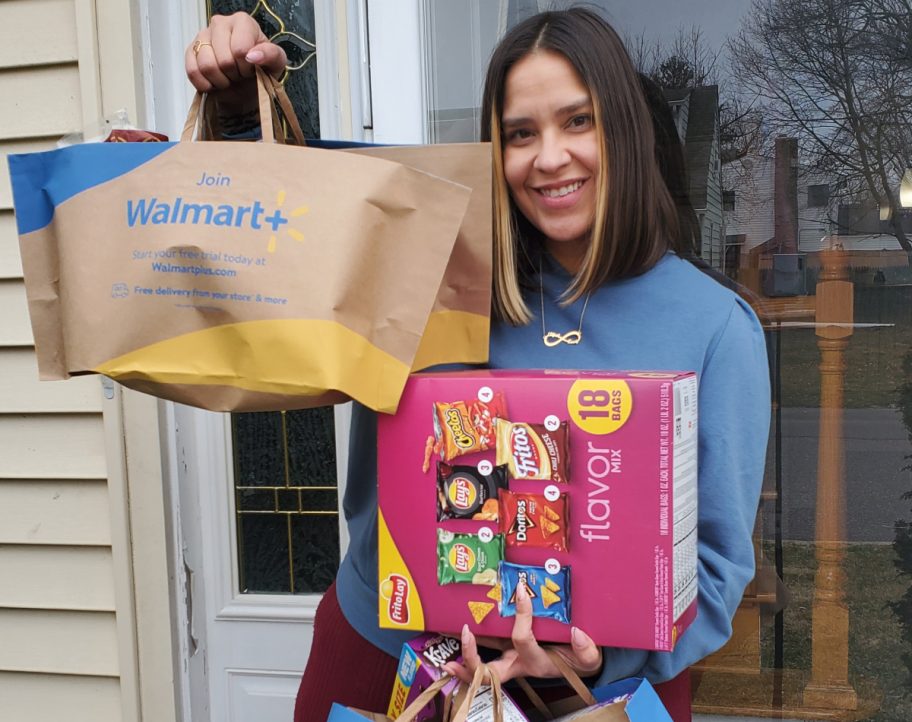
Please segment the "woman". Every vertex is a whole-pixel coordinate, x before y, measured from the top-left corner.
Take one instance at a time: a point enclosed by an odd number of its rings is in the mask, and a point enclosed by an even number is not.
[[[676,722],[690,720],[688,667],[724,644],[731,632],[731,618],[755,569],[751,534],[758,502],[769,421],[769,390],[763,334],[748,304],[671,252],[680,233],[677,211],[656,163],[652,120],[635,71],[615,31],[595,13],[579,8],[536,15],[510,30],[492,56],[484,90],[482,134],[494,150],[495,276],[490,365],[496,368],[694,369],[700,376],[699,563],[699,615],[671,653],[596,647],[584,632],[574,628],[571,644],[558,647],[571,666],[594,685],[640,674],[653,681]],[[375,417],[363,408],[354,409],[349,482],[344,503],[352,543],[333,588],[327,592],[315,619],[314,645],[299,693],[295,719],[324,721],[330,701],[382,711],[388,700],[403,634],[377,628]],[[198,90],[215,92],[225,128],[239,133],[255,122],[256,101],[250,79],[254,63],[275,74],[284,67],[284,53],[266,39],[248,16],[215,17],[186,54],[188,76]],[[502,678],[559,676],[534,637],[529,602],[521,599],[511,640],[481,640],[494,649],[490,663]],[[467,678],[480,662],[477,641],[466,628],[463,633],[464,666],[450,671]]]

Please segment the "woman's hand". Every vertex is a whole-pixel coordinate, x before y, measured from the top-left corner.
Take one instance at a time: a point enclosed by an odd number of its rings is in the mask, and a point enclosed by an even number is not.
[[[483,663],[478,653],[478,645],[502,650],[501,656],[488,664],[503,681],[519,677],[563,677],[545,651],[537,642],[532,631],[532,605],[524,586],[517,585],[515,621],[510,640],[483,637],[477,640],[466,624],[461,634],[463,665],[451,662],[445,666],[446,671],[467,683],[471,683],[474,672]],[[602,650],[580,629],[573,627],[571,631],[571,645],[551,645],[580,676],[589,676],[597,672],[602,666]]]
[[[286,52],[279,46],[269,41],[256,22],[249,14],[238,12],[228,16],[213,16],[209,26],[199,32],[193,42],[185,51],[185,64],[187,76],[194,87],[201,92],[212,93],[217,100],[221,114],[241,114],[255,109],[257,105],[254,76],[255,66],[259,66],[272,75],[279,76],[287,64]]]

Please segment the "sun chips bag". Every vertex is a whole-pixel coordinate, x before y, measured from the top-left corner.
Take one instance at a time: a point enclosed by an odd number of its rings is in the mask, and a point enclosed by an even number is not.
[[[304,408],[355,399],[376,410],[394,412],[409,372],[440,362],[480,362],[487,358],[490,292],[490,146],[466,143],[464,151],[430,146],[401,149],[414,165],[388,160],[396,148],[346,152],[273,143],[277,115],[271,102],[282,94],[269,77],[259,74],[260,108],[264,143],[189,142],[201,115],[202,97],[196,97],[182,142],[88,144],[9,157],[25,283],[41,378],[54,379],[99,372],[134,389],[219,412]]]

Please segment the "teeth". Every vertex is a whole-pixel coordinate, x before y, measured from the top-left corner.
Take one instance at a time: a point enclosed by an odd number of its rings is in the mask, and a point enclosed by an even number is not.
[[[539,192],[548,197],[555,198],[562,197],[576,190],[582,186],[582,181],[578,181],[572,184],[555,189],[541,189]]]

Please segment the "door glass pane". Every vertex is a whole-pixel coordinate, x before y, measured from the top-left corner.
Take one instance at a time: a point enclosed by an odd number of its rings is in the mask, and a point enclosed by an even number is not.
[[[339,563],[338,511],[333,412],[331,408],[262,413],[237,413],[232,415],[232,432],[240,589],[241,593],[321,593],[332,582]]]
[[[313,0],[207,0],[207,7],[210,17],[214,14],[229,15],[238,11],[248,12],[257,20],[266,36],[283,47],[288,57],[289,67],[282,81],[296,111],[306,138],[320,138],[319,126],[317,68],[317,57],[315,41],[314,6]]]
[[[241,593],[322,593],[333,580],[340,561],[339,528],[334,435],[333,410],[328,408],[284,412],[232,414],[238,571]],[[289,68],[282,80],[307,137],[319,138],[319,123],[313,0],[209,0],[209,14],[229,14],[241,10],[251,13],[269,38],[283,46],[289,58]]]

